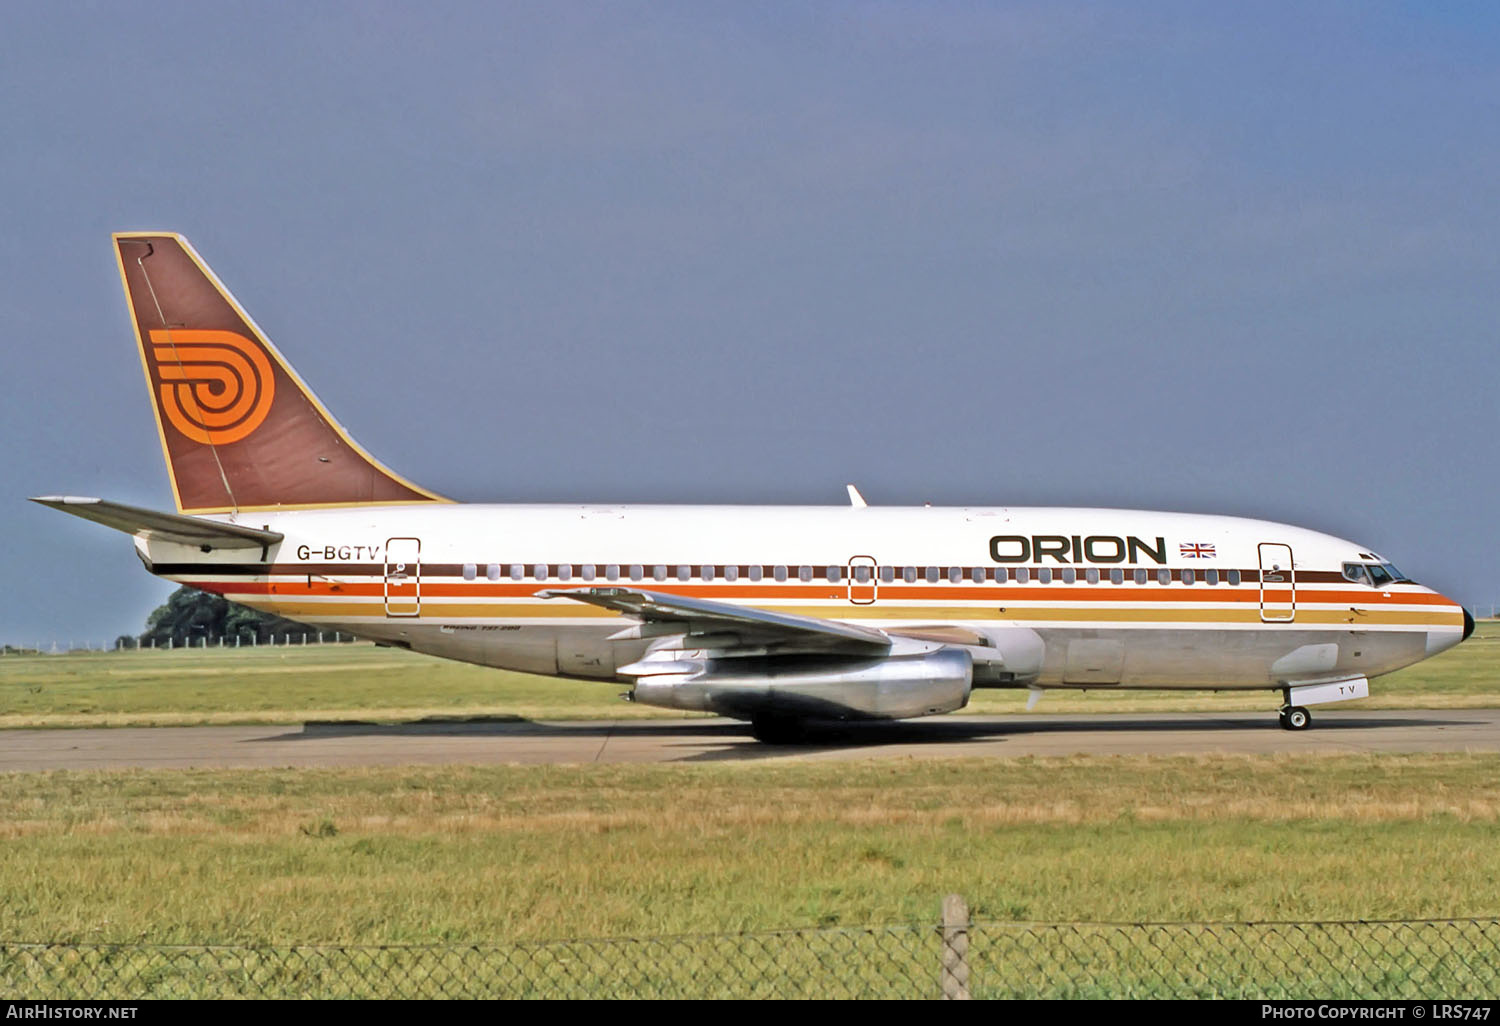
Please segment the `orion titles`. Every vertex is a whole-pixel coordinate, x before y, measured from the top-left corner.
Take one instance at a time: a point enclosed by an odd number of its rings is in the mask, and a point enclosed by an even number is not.
[[[990,559],[999,564],[1039,563],[1049,559],[1061,564],[1080,563],[1112,564],[1149,562],[1166,565],[1167,548],[1164,536],[1148,541],[1135,536],[996,535],[989,540]]]

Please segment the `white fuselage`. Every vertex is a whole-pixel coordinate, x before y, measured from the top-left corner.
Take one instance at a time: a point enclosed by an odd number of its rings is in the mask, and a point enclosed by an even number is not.
[[[1461,641],[1466,617],[1459,604],[1416,583],[1387,581],[1378,571],[1349,579],[1347,565],[1380,566],[1381,558],[1352,542],[1282,524],[1229,517],[1103,509],[989,508],[428,505],[255,513],[216,518],[285,534],[268,552],[198,549],[157,541],[137,542],[153,572],[299,621],[441,656],[532,673],[610,680],[659,642],[648,632],[626,637],[631,620],[592,605],[537,597],[538,591],[615,585],[913,633],[957,627],[983,638],[1024,627],[1043,640],[1035,664],[974,683],[1067,687],[1262,689],[1389,673]]]

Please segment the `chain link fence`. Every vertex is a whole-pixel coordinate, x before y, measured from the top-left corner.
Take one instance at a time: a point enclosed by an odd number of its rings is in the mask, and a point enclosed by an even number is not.
[[[176,946],[0,943],[0,994],[27,999],[274,998],[938,998],[1191,998],[1493,999],[1500,995],[1500,919],[1353,922],[1097,924],[969,923],[961,902],[948,901],[943,924],[793,930],[735,934],[434,946]]]

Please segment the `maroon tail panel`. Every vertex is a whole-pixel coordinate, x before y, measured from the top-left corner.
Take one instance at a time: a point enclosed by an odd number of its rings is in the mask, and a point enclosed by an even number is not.
[[[190,513],[333,505],[448,501],[399,477],[361,449],[309,391],[180,235],[132,233],[113,237],[179,511]]]

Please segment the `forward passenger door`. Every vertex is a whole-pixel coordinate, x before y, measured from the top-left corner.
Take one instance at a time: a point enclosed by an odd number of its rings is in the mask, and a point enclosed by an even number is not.
[[[1260,543],[1258,547],[1260,567],[1260,614],[1263,622],[1292,622],[1295,618],[1295,575],[1291,546],[1278,543]]]

